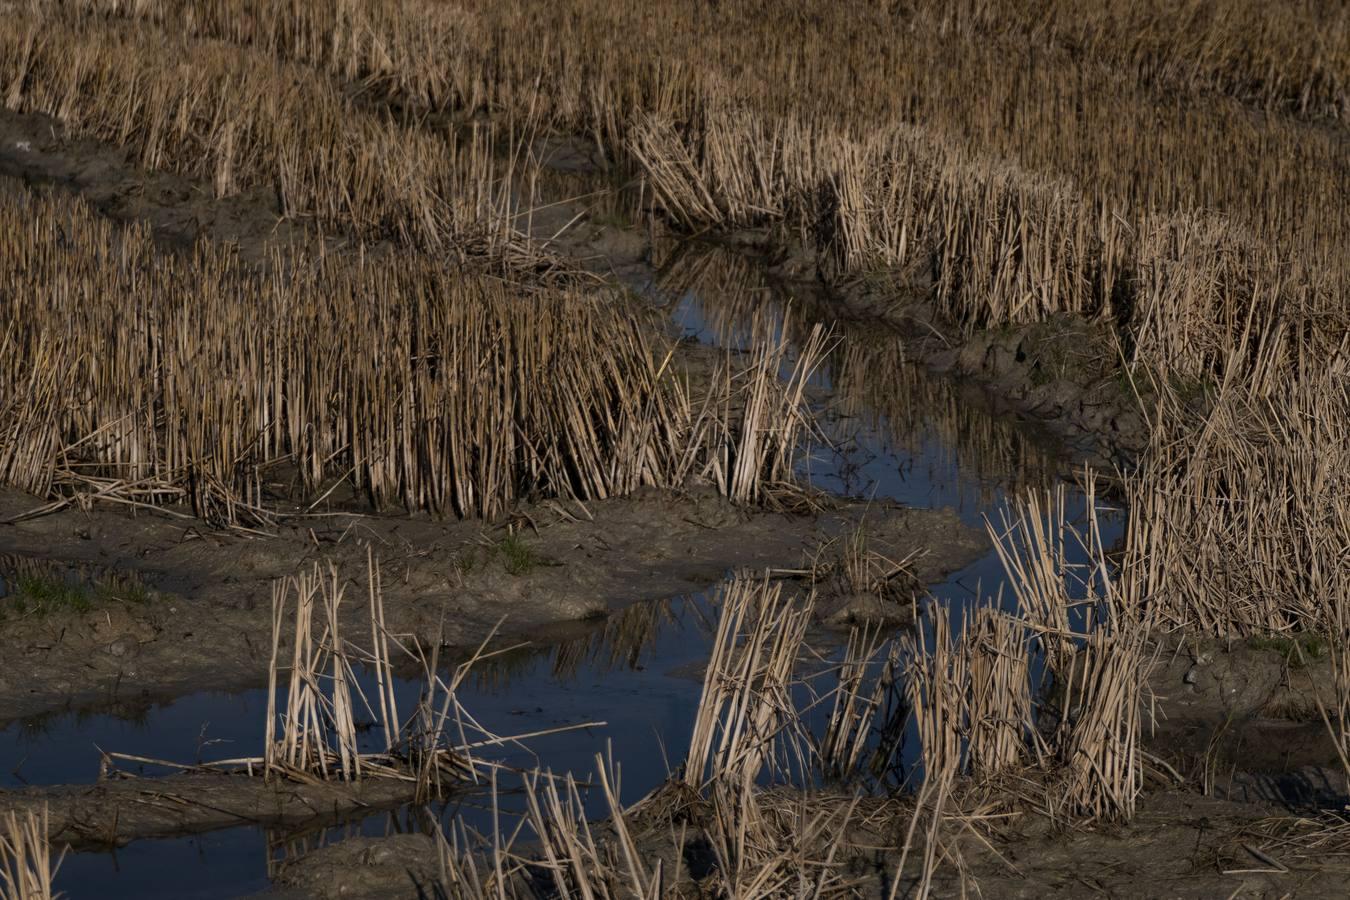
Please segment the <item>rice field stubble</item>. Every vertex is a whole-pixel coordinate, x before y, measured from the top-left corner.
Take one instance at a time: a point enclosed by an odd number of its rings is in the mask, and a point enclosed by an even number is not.
[[[504,279],[422,260],[400,267],[314,255],[272,276],[243,272],[209,247],[174,265],[150,260],[143,234],[112,239],[77,206],[10,207],[12,297],[3,350],[22,360],[2,390],[4,480],[68,502],[77,495],[140,505],[183,501],[214,522],[268,527],[267,470],[292,466],[307,498],[346,481],[376,504],[492,518],[532,495],[584,501],[700,478],[742,502],[786,481],[804,381],[826,349],[818,333],[788,386],[777,386],[783,346],[762,348],[746,370],[730,362],[699,392],[673,378],[666,351],[624,311],[563,284],[538,284],[539,254],[512,229],[514,206],[535,161],[511,149],[522,135],[551,131],[588,136],[601,155],[635,165],[676,231],[760,229],[805,246],[832,287],[874,273],[917,286],[955,340],[1067,318],[1101,326],[1101,348],[1148,429],[1117,490],[1132,512],[1123,546],[1109,550],[1088,532],[1111,618],[1085,635],[1068,622],[1056,545],[1066,539],[1051,507],[1025,506],[1005,529],[1028,549],[1002,544],[1021,602],[1020,621],[987,612],[910,649],[910,700],[924,737],[925,775],[900,853],[921,863],[916,890],[928,892],[943,865],[967,873],[952,837],[999,813],[958,806],[960,780],[1044,769],[1012,792],[1060,823],[1137,817],[1142,780],[1170,767],[1138,753],[1149,640],[1327,640],[1333,669],[1315,708],[1345,764],[1345,574],[1350,551],[1348,312],[1345,10],[1332,3],[1298,3],[1278,14],[1261,4],[890,4],[886,6],[726,3],[713,12],[594,3],[439,6],[411,0],[369,3],[35,3],[3,25],[6,104],[50,115],[76,133],[126,146],[142,164],[210,181],[216,194],[271,184],[281,214],[483,264]],[[740,768],[760,750],[736,754],[708,836],[726,892],[770,894],[794,878],[820,895],[834,886],[831,861],[811,875],[755,853],[784,836],[747,833],[757,799]],[[1031,677],[1016,666],[1033,643],[1048,662],[1061,706],[1053,729],[1029,723],[1037,692],[1005,689]],[[551,837],[586,860],[603,855],[569,810],[571,790],[547,780],[536,819],[576,823]],[[642,896],[661,892],[664,872],[647,870],[620,827],[612,867]],[[477,885],[463,858],[441,854],[446,877]],[[114,292],[136,296],[134,311],[79,300]],[[565,894],[587,876],[575,865],[556,882]],[[779,691],[765,721],[786,716]],[[108,345],[137,351],[105,359]]]

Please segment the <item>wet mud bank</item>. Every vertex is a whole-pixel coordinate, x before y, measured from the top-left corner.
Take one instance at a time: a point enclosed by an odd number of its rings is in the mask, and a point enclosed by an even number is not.
[[[1119,343],[1108,324],[1062,315],[1043,322],[966,333],[940,317],[929,297],[933,279],[879,272],[858,276],[839,275],[835,264],[805,247],[799,237],[769,229],[742,229],[730,232],[704,231],[690,235],[671,228],[635,186],[640,180],[617,176],[586,142],[566,138],[542,140],[536,150],[555,182],[542,181],[543,205],[518,222],[537,239],[601,276],[636,286],[660,283],[671,268],[684,268],[688,256],[735,255],[759,271],[763,288],[814,306],[822,320],[879,332],[904,347],[904,358],[938,377],[969,385],[985,395],[997,411],[1032,422],[1099,467],[1128,466],[1148,442],[1146,403],[1154,388],[1123,376]]]
[[[988,846],[963,845],[964,878],[944,871],[931,883],[932,896],[955,896],[977,883],[985,896],[1028,898],[1049,897],[1072,898],[1099,895],[1201,898],[1232,895],[1285,896],[1296,885],[1296,896],[1329,897],[1340,894],[1341,871],[1317,871],[1304,860],[1289,859],[1295,866],[1284,873],[1270,863],[1270,854],[1261,849],[1280,839],[1278,805],[1236,802],[1184,791],[1163,790],[1149,794],[1139,815],[1130,825],[1099,829],[1059,829],[1037,816],[1013,817]],[[442,876],[442,856],[434,838],[423,834],[399,834],[381,838],[361,837],[323,848],[294,861],[279,872],[274,889],[255,897],[282,900],[334,900],[345,898],[423,898]],[[849,842],[875,849],[839,860],[855,897],[889,897],[900,835],[873,827],[859,827]],[[697,862],[707,845],[687,836],[684,845],[672,840],[668,824],[639,832],[634,838],[645,859],[667,861],[666,870],[684,875],[668,889],[697,895]],[[905,820],[908,809],[864,809],[861,818]],[[904,881],[897,895],[906,896],[919,889],[917,881]],[[817,808],[829,808],[838,798],[816,797]]]
[[[1140,806],[1129,822],[1084,824],[1059,821],[1036,810],[1037,783],[1015,779],[1004,787],[1022,802],[996,803],[981,813],[952,812],[953,817],[983,815],[978,831],[962,832],[945,845],[961,862],[939,872],[929,887],[935,896],[956,896],[976,883],[987,896],[1076,898],[1089,894],[1180,897],[1241,896],[1338,896],[1350,857],[1336,814],[1347,798],[1345,779],[1327,767],[1325,731],[1319,749],[1278,738],[1286,705],[1310,702],[1311,683],[1320,676],[1316,664],[1290,676],[1278,647],[1235,645],[1196,649],[1196,658],[1180,654],[1160,664],[1152,680],[1156,696],[1156,726],[1145,729]],[[289,898],[419,897],[446,878],[447,848],[433,832],[366,834],[289,860],[277,873],[270,896]],[[853,814],[846,828],[818,838],[817,859],[835,846],[830,857],[857,897],[888,897],[914,809],[914,797],[857,797],[820,788],[759,791],[756,813],[802,823],[796,836],[810,840],[812,823],[835,820],[846,807]],[[698,894],[708,858],[712,825],[698,817],[697,804],[671,819],[660,803],[634,811],[624,827],[646,862],[662,861],[668,895]],[[601,816],[591,824],[597,839],[615,848],[618,831]],[[961,802],[978,808],[991,799],[977,788]],[[900,896],[920,890],[920,879],[905,877]],[[1187,730],[1202,721],[1210,730],[1201,737]],[[541,877],[548,876],[542,853],[536,853]],[[1187,676],[1198,664],[1205,673]]]
[[[515,531],[480,523],[342,513],[295,517],[268,536],[211,531],[197,521],[150,512],[131,514],[107,509],[67,510],[0,525],[0,551],[10,562],[0,607],[6,612],[0,650],[8,663],[0,672],[0,721],[89,706],[131,708],[186,692],[258,685],[267,677],[272,582],[320,561],[337,565],[348,579],[361,581],[369,551],[382,563],[389,628],[427,645],[470,649],[494,631],[506,642],[552,623],[605,616],[627,605],[704,590],[735,569],[800,571],[827,560],[835,544],[860,528],[868,531],[883,552],[915,561],[908,571],[916,586],[935,582],[983,554],[988,539],[949,511],[842,503],[808,516],[737,507],[711,491],[679,495],[647,490],[630,497],[595,503],[549,504],[517,511]],[[43,505],[36,497],[0,491],[0,518],[12,518]],[[135,591],[117,588],[118,577],[136,583]],[[55,602],[43,606],[42,596],[59,588]]]
[[[1348,797],[1335,745],[1320,710],[1330,710],[1332,670],[1325,643],[1307,638],[1255,638],[1227,641],[1165,639],[1149,681],[1157,711],[1144,739],[1152,752],[1169,762],[1180,777],[1226,796],[1261,798],[1303,811],[1340,807]]]
[[[386,779],[373,779],[357,783],[275,783],[245,774],[174,774],[151,778],[111,778],[92,784],[19,789],[0,792],[0,813],[48,810],[50,840],[78,851],[110,849],[138,840],[198,833],[244,825],[298,828],[314,828],[339,822],[358,813],[365,815],[409,802],[415,795],[414,785]]]
[[[189,252],[197,240],[209,240],[236,248],[244,260],[257,264],[266,263],[270,252],[312,240],[305,223],[284,217],[276,197],[259,190],[218,198],[209,185],[164,171],[149,171],[134,164],[126,150],[91,139],[69,137],[60,121],[41,114],[0,110],[0,174],[32,188],[60,190],[81,196],[106,217],[123,224],[146,223],[161,248],[173,252]]]

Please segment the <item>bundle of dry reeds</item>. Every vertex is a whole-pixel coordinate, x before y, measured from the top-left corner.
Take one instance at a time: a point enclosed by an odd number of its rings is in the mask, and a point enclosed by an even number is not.
[[[480,768],[491,768],[474,757],[477,749],[516,740],[488,732],[458,700],[459,689],[471,668],[483,657],[487,642],[448,677],[441,673],[438,648],[428,658],[415,641],[406,641],[393,634],[386,623],[379,562],[368,548],[367,575],[369,645],[363,648],[345,636],[353,630],[352,616],[342,610],[347,584],[332,562],[274,582],[267,718],[262,759],[228,760],[212,764],[215,768],[244,766],[250,772],[259,766],[265,778],[356,781],[366,778],[391,778],[414,783],[419,802],[442,797],[451,784],[480,779]],[[410,658],[420,665],[426,682],[414,713],[401,719],[394,672],[394,656]],[[370,723],[379,739],[362,748],[358,721]],[[374,701],[362,687],[363,674],[373,681]],[[283,642],[289,635],[290,654],[283,653]],[[286,678],[285,697],[281,692],[283,672]]]
[[[48,836],[48,815],[45,806],[40,814],[30,810],[21,815],[13,811],[8,811],[0,822],[0,897],[4,900],[53,900],[61,895],[53,892],[53,878],[64,857],[64,850],[53,864]]]
[[[932,636],[922,627],[908,641],[903,657],[907,660],[904,682],[923,751],[921,761],[925,782],[934,784],[960,774],[991,779],[1028,763],[1034,753],[1030,741],[1034,726],[1031,668],[1033,657],[1030,634],[1024,623],[996,609],[980,608],[966,621],[953,621],[952,613],[936,604],[928,613]]]
[[[703,462],[695,474],[716,484],[721,492],[739,502],[759,501],[775,489],[792,489],[795,460],[804,440],[818,435],[805,391],[827,349],[828,334],[817,325],[800,347],[794,347],[785,335],[755,342],[746,359],[727,358],[713,374],[711,388],[697,406],[685,406],[681,417],[693,422],[692,433],[701,437],[696,451]]]
[[[335,566],[330,565],[326,573],[319,567],[273,585],[273,644],[269,675],[268,707],[264,759],[264,776],[335,778],[354,781],[361,777],[362,754],[357,742],[355,690],[359,695],[354,660],[343,642],[339,623],[340,607],[345,591]],[[289,610],[288,595],[294,593],[294,642],[288,667],[289,683],[282,714],[278,710],[278,673],[282,670],[281,643]]]
[[[884,712],[886,698],[898,660],[898,643],[881,639],[881,627],[855,629],[851,630],[838,671],[838,682],[834,690],[829,720],[823,738],[817,743],[816,756],[823,771],[835,780],[846,783],[860,774],[866,754],[870,751],[877,717]]]
[[[795,669],[810,618],[812,597],[803,602],[783,593],[783,586],[765,578],[741,577],[727,583],[720,594],[721,611],[681,779],[696,791],[717,780],[750,788],[766,766],[775,771],[802,771],[808,757],[791,693]]]
[[[1084,477],[1084,522],[1078,526],[1066,513],[1066,491],[1062,486],[1049,496],[1025,495],[999,528],[989,528],[1017,599],[1028,642],[1023,658],[1039,658],[1045,674],[1035,688],[1041,705],[1035,724],[1026,733],[1036,765],[1054,776],[1054,788],[1045,795],[1052,815],[1091,819],[1132,817],[1140,787],[1138,752],[1146,683],[1152,663],[1149,640],[1162,617],[1154,603],[1156,586],[1150,581],[1152,548],[1137,534],[1127,535],[1123,554],[1114,557],[1105,543],[1099,517],[1095,477],[1089,470]]]
[[[626,896],[646,899],[663,897],[664,879],[660,859],[650,866],[636,847],[617,794],[618,775],[613,763],[597,753],[595,758],[597,775],[611,816],[604,824],[610,835],[610,841],[597,841],[594,828],[587,820],[576,783],[570,774],[560,780],[547,773],[527,776],[526,787],[528,821],[540,842],[542,858],[538,866],[544,877],[551,881],[559,897],[591,897],[602,898]]]
[[[1156,374],[1185,389],[1225,380],[1260,394],[1272,392],[1273,380],[1314,375],[1345,361],[1350,341],[1350,280],[1343,252],[1326,254],[1312,246],[1294,248],[1262,239],[1223,220],[1190,214],[1143,221],[1141,245],[1136,255],[1135,303],[1128,333],[1134,348],[1132,362],[1137,371]]]
[[[437,832],[441,886],[447,896],[503,900],[536,897],[541,889],[559,898],[658,900],[669,895],[671,885],[660,858],[650,862],[636,845],[627,812],[618,801],[618,766],[601,754],[595,754],[596,778],[610,814],[606,821],[590,822],[586,816],[581,787],[570,773],[561,776],[539,771],[523,773],[522,788],[526,804],[523,828],[492,836],[489,841],[475,840],[461,822],[451,829],[450,840]],[[492,799],[495,811],[499,800],[494,775]],[[531,846],[519,847],[526,835],[534,838]],[[675,882],[681,878],[677,854]]]
[[[1332,357],[1329,370],[1296,378],[1284,374],[1268,377],[1268,388],[1250,389],[1237,375],[1191,391],[1184,384],[1163,384],[1155,414],[1154,440],[1143,467],[1126,481],[1133,539],[1151,550],[1138,564],[1159,617],[1168,625],[1222,637],[1314,631],[1334,634],[1334,598],[1347,595],[1347,560],[1350,556],[1350,495],[1347,423],[1350,419],[1350,383],[1344,363]]]

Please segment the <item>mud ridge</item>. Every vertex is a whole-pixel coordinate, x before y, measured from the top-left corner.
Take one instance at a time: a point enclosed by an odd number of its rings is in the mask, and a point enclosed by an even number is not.
[[[150,587],[148,600],[99,599],[90,609],[38,615],[7,609],[0,650],[9,664],[0,668],[0,703],[5,720],[92,706],[134,706],[190,691],[259,685],[266,676],[272,582],[318,562],[333,562],[363,596],[368,547],[381,559],[389,628],[430,645],[471,648],[499,626],[502,640],[525,636],[552,622],[601,617],[628,604],[702,591],[735,569],[802,569],[823,547],[864,523],[875,534],[889,536],[889,553],[922,552],[913,569],[918,584],[931,583],[980,556],[988,540],[948,511],[845,504],[817,515],[795,515],[738,507],[711,491],[676,495],[651,489],[629,497],[588,504],[543,504],[518,511],[516,536],[483,523],[341,513],[294,517],[269,536],[213,532],[194,521],[154,513],[131,516],[112,509],[66,510],[0,527],[0,555],[88,565],[135,576]],[[0,520],[41,505],[39,498],[0,490]]]

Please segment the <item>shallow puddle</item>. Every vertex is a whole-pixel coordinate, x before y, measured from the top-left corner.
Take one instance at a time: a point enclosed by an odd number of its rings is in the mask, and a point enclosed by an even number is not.
[[[522,743],[485,749],[481,755],[521,769],[543,768],[588,777],[597,752],[612,754],[622,772],[622,801],[633,802],[658,785],[685,754],[717,613],[708,597],[696,596],[629,608],[578,637],[511,652],[483,663],[460,693],[460,700],[486,728],[499,735],[536,734]],[[836,493],[925,507],[954,506],[967,523],[982,526],[1012,492],[1029,485],[1049,486],[1063,467],[1063,452],[1042,444],[1026,428],[992,414],[948,383],[930,378],[843,324],[835,330],[840,344],[822,366],[812,386],[828,442],[816,447],[801,472],[814,486]],[[100,749],[185,763],[261,755],[266,711],[265,690],[199,694],[143,709],[133,716],[60,714],[11,725],[0,732],[0,785],[88,783],[99,775]],[[271,871],[287,857],[356,831],[372,835],[419,825],[413,810],[371,815],[345,826],[299,836],[249,826],[178,839],[137,841],[112,853],[80,853],[66,858],[56,885],[70,897],[234,897],[266,888]],[[673,322],[690,339],[735,350],[757,335],[799,333],[798,308],[786,304],[733,258],[699,269],[704,281],[693,284],[670,278],[641,288],[669,308]],[[997,593],[1003,582],[1003,569],[992,552],[931,590],[936,598],[954,604]],[[490,797],[467,792],[431,813],[442,821],[458,816],[480,832],[491,829]],[[414,706],[423,683],[401,680],[396,691],[405,716]],[[1108,546],[1124,529],[1121,515],[1102,521]],[[501,809],[520,808],[504,776]],[[1081,498],[1070,497],[1069,509],[1082,509]],[[591,812],[603,811],[596,797]]]
[[[482,750],[484,757],[523,769],[545,764],[557,771],[589,769],[594,752],[609,740],[635,781],[651,786],[665,776],[661,740],[676,761],[684,754],[683,736],[700,687],[701,664],[706,662],[715,613],[705,597],[692,597],[636,606],[615,615],[592,633],[550,646],[520,649],[477,663],[458,695],[487,730],[502,737],[560,729],[572,730]],[[102,750],[187,764],[260,755],[268,700],[265,688],[235,693],[200,693],[149,707],[131,718],[100,714],[63,714],[17,722],[0,732],[0,758],[6,762],[0,780],[5,786],[81,783],[97,779]],[[404,718],[414,710],[425,682],[399,679],[395,692]],[[156,768],[118,763],[120,770],[152,775]],[[382,738],[371,729],[364,737],[373,751]],[[361,685],[368,698],[376,697],[373,679]],[[608,722],[579,731],[577,726]]]
[[[243,827],[178,838],[136,841],[114,852],[68,854],[59,869],[54,888],[73,900],[96,898],[103,900],[133,900],[137,898],[174,897],[186,900],[216,900],[264,891],[270,883],[266,834],[255,827]]]

